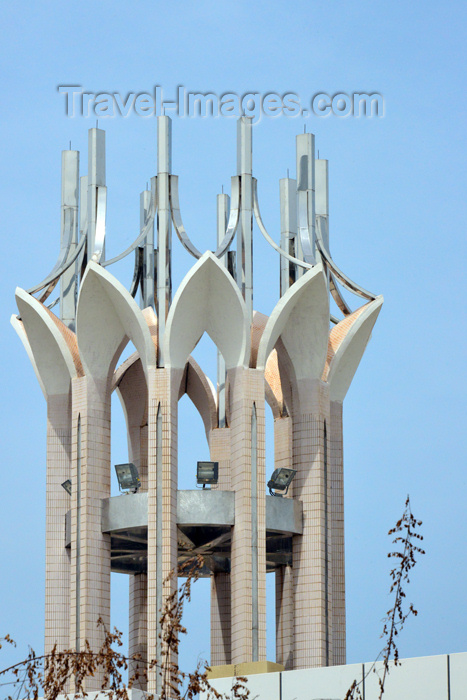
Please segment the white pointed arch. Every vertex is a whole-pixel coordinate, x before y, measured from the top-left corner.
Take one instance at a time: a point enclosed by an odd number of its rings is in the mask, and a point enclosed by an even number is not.
[[[203,334],[207,332],[224,357],[227,369],[239,366],[248,366],[250,350],[250,330],[247,310],[239,291],[231,276],[212,253],[207,251],[189,271],[182,282],[175,296],[168,315],[164,340],[164,350],[165,366],[174,368],[183,369],[189,356]]]
[[[190,355],[181,380],[178,400],[186,393],[191,400],[201,417],[203,421],[208,442],[211,430],[217,427],[218,422],[217,415],[217,399],[215,390],[209,379],[195,360]]]
[[[123,345],[129,337],[139,353],[147,380],[148,368],[156,365],[156,352],[149,328],[141,311],[134,299],[116,278],[99,265],[91,261],[88,265],[82,282],[78,301],[77,316],[77,333],[80,352],[86,374],[102,379],[107,378],[115,360],[117,352],[123,350]]]
[[[141,464],[141,428],[147,423],[148,407],[148,398],[147,385],[142,363],[136,351],[116,370],[113,376],[112,387],[119,399],[124,414],[127,432],[129,458],[140,470]],[[147,456],[145,462],[147,465]]]
[[[47,400],[47,394],[46,389],[40,374],[30,345],[22,322],[19,317],[14,314],[10,318],[10,322],[20,339],[27,353],[35,373],[45,399]]]
[[[330,362],[327,374],[327,380],[330,386],[330,397],[331,401],[343,402],[368,343],[373,328],[381,309],[384,300],[381,294],[373,301],[364,306],[361,312],[356,318],[339,344]]]
[[[273,414],[274,420],[281,418],[282,414],[282,405],[273,389],[267,380],[265,382],[265,396],[266,402],[269,406]]]
[[[50,312],[35,298],[22,289],[17,287],[15,294],[21,320],[30,350],[34,368],[40,380],[41,387],[46,396],[65,394],[69,391],[71,379],[78,375],[72,352],[59,328],[60,321],[55,322]],[[17,324],[13,324],[18,333],[20,326]],[[24,339],[19,332],[20,337],[24,345]],[[27,352],[29,347],[25,345]]]
[[[257,363],[257,368],[265,368],[269,355],[280,337],[286,349],[294,370],[297,381],[304,378],[317,378],[321,377],[326,358],[329,328],[329,302],[326,281],[322,265],[317,265],[291,286],[279,301],[271,314],[265,328],[259,345]]]

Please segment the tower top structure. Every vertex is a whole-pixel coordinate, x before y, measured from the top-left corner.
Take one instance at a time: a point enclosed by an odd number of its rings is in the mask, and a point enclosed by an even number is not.
[[[127,249],[110,260],[105,256],[107,199],[104,130],[89,129],[87,176],[79,176],[79,152],[70,150],[62,152],[61,243],[57,263],[40,284],[16,292],[19,315],[11,319],[30,357],[47,401],[46,653],[54,647],[98,648],[103,629],[95,627],[98,617],[110,625],[110,571],[130,575],[130,655],[161,660],[160,612],[177,579],[169,574],[195,553],[204,555],[203,575],[211,576],[211,666],[227,666],[226,675],[234,675],[232,664],[257,664],[266,669],[266,573],[276,577],[276,664],[287,669],[345,663],[345,600],[343,484],[342,405],[382,305],[382,298],[364,289],[338,268],[330,253],[328,161],[314,158],[314,135],[305,133],[296,137],[297,177],[280,180],[280,241],[271,236],[263,222],[252,164],[252,122],[242,116],[237,128],[237,173],[231,178],[231,194],[217,195],[217,229],[212,251],[201,252],[184,227],[178,193],[178,177],[171,172],[172,126],[168,116],[158,117],[157,173],[140,196],[140,232]],[[211,490],[178,490],[178,400],[187,392],[202,417],[216,478]],[[280,260],[280,295],[269,318],[253,309],[253,222]],[[128,474],[138,473],[137,493],[110,496],[110,396],[116,389],[123,405],[128,432]],[[205,331],[218,348],[217,389],[190,355]],[[172,296],[172,231],[195,262]],[[274,414],[274,477],[267,480],[265,441],[265,402]],[[128,289],[111,274],[112,265],[131,254],[136,262]],[[149,692],[160,692],[163,679],[155,669],[147,682]],[[352,311],[341,291],[342,287],[364,301]],[[119,358],[129,339],[137,351],[117,368]],[[330,298],[334,298],[342,318],[330,315]]]

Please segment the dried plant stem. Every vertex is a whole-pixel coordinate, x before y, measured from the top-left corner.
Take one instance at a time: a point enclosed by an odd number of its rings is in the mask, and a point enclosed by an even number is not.
[[[55,646],[50,653],[37,656],[32,649],[27,658],[0,671],[0,678],[12,673],[14,679],[13,684],[17,686],[17,700],[21,697],[30,700],[37,700],[41,694],[45,700],[57,700],[60,695],[70,694],[69,688],[74,687],[74,698],[86,697],[86,686],[89,678],[101,676],[100,688],[110,700],[129,700],[128,691],[141,679],[147,680],[151,671],[160,674],[162,685],[160,700],[192,700],[201,692],[205,692],[208,700],[246,700],[250,697],[245,678],[236,678],[229,694],[221,694],[208,682],[208,664],[200,662],[192,673],[182,672],[177,663],[180,635],[186,633],[182,620],[184,603],[190,600],[192,584],[199,578],[203,564],[203,559],[199,556],[186,562],[176,571],[171,572],[165,583],[178,576],[186,576],[185,581],[166,599],[160,619],[162,648],[160,660],[155,659],[145,662],[139,654],[127,657],[113,647],[122,647],[122,633],[117,630],[109,633],[100,617],[97,623],[104,630],[104,641],[98,651],[93,651],[86,640],[83,651],[70,649],[59,651]],[[130,668],[136,668],[125,684],[122,673]],[[8,635],[0,642],[15,643]],[[153,695],[148,695],[146,700],[155,700]]]
[[[416,531],[422,525],[422,521],[417,520],[412,514],[409,495],[407,497],[403,515],[393,528],[388,531],[389,536],[396,534],[392,544],[402,547],[402,551],[396,550],[391,552],[386,556],[397,560],[398,564],[390,571],[391,583],[389,594],[394,594],[394,605],[385,615],[382,636],[387,642],[366,674],[365,679],[372,672],[377,673],[376,664],[382,657],[383,663],[383,669],[382,678],[378,674],[379,694],[379,700],[381,700],[384,693],[386,680],[389,675],[391,656],[395,666],[400,665],[398,648],[396,642],[396,638],[403,628],[410,615],[417,616],[417,610],[410,603],[407,610],[403,610],[403,603],[406,596],[403,585],[410,583],[409,573],[416,564],[415,556],[425,554],[424,550],[415,543],[423,541],[423,536]],[[361,682],[354,681],[348,690],[344,700],[355,700],[362,697],[359,686]]]

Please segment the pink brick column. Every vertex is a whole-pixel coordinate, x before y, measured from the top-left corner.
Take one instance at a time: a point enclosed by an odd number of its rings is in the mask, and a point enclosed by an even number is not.
[[[275,575],[276,585],[276,662],[282,664],[288,670],[293,669],[293,636],[294,614],[294,599],[293,572],[292,567],[284,566],[276,569]],[[292,421],[290,417],[284,417],[274,420],[274,468],[290,468],[293,463],[292,434]],[[294,482],[292,482],[286,497],[293,497]]]
[[[140,491],[143,492],[148,490],[148,425],[144,425],[139,429],[140,437],[140,452],[138,468],[141,484]]]
[[[159,634],[160,611],[164,601],[177,587],[177,489],[178,483],[177,440],[178,393],[182,370],[160,369],[149,369],[148,444],[148,614],[148,660],[161,657]],[[148,680],[148,692],[152,693],[160,691],[161,678],[157,672],[152,672]],[[156,516],[158,509],[163,513],[160,521]],[[163,583],[172,572],[176,573],[161,587]],[[158,588],[163,592],[158,598]]]
[[[211,666],[229,664],[231,663],[231,591],[230,574],[226,573],[219,573],[211,576]]]
[[[230,387],[231,469],[232,489],[236,492],[235,523],[233,530],[231,560],[231,600],[232,612],[231,639],[232,663],[266,660],[266,575],[265,552],[265,446],[264,374],[261,370],[237,368],[228,371]],[[257,547],[253,547],[253,531],[257,531]],[[252,440],[252,426],[256,422],[256,439]],[[256,479],[252,479],[252,468],[256,469]],[[252,418],[256,406],[256,421]],[[256,502],[253,495],[256,491]]]
[[[294,584],[293,569],[289,566],[283,566],[277,568],[275,572],[276,612],[276,662],[283,665],[287,671],[293,669],[293,645],[294,623],[293,613],[294,609],[293,582]]]
[[[44,650],[47,655],[56,644],[60,651],[69,647],[70,568],[70,553],[65,547],[64,532],[65,514],[71,507],[71,498],[61,486],[63,482],[71,477],[71,394],[49,396],[47,404],[47,473],[46,496],[46,566],[45,589],[45,639]]]
[[[330,557],[331,547],[331,481],[329,471],[329,401],[327,385],[317,380],[301,380],[299,387],[299,406],[295,400],[293,420],[293,436],[294,468],[298,470],[294,482],[294,496],[302,501],[304,514],[303,535],[296,535],[293,539],[294,603],[295,607],[294,628],[294,669],[332,665],[333,661],[332,636],[332,573]]]
[[[139,491],[143,492],[148,490],[148,428],[147,421],[148,417],[147,402],[148,393],[146,380],[141,362],[138,360],[130,365],[123,375],[118,384],[118,391],[125,407],[129,447],[129,459],[134,463],[138,470],[141,483]],[[129,642],[128,655],[131,657],[137,654],[141,657],[142,662],[147,660],[147,574],[142,574],[130,575],[129,596]],[[131,664],[130,674],[142,671],[145,667],[144,663],[135,663]],[[142,690],[146,689],[146,680],[142,676],[134,686]]]
[[[110,630],[110,536],[101,532],[101,500],[110,496],[110,393],[107,381],[84,377],[73,380],[72,423],[73,433],[72,456],[72,542],[70,646],[84,648],[84,641],[88,641],[92,649],[99,649],[104,637],[103,629],[97,627],[97,618],[101,618]],[[99,690],[102,680],[99,675],[87,681],[87,690]]]
[[[231,597],[230,574],[220,573],[211,575],[211,665],[231,664]],[[230,428],[213,429],[210,434],[210,452],[211,460],[219,462],[219,479],[216,488],[223,490],[231,490],[230,465],[231,433]]]
[[[129,644],[128,653],[130,657],[139,654],[143,663],[134,663],[131,667],[131,673],[137,672],[141,674],[141,678],[135,683],[135,687],[145,691],[147,687],[147,680],[143,677],[142,672],[148,657],[148,618],[147,614],[148,594],[148,579],[147,574],[130,575],[129,598]],[[147,491],[148,483],[148,427],[144,426],[139,429],[141,446],[139,459],[137,465],[141,482],[140,492]]]
[[[342,665],[346,663],[346,620],[345,597],[345,553],[344,530],[344,489],[343,458],[343,428],[342,417],[343,407],[342,403],[333,401],[330,405],[330,462],[332,531],[331,535],[332,551],[332,603],[333,661],[334,665]]]
[[[143,662],[147,661],[147,609],[148,579],[147,574],[137,574],[130,577],[129,596],[129,657],[138,654]],[[139,458],[135,462],[139,472],[141,483],[140,492],[147,491],[148,483],[148,425],[134,429],[139,433],[140,445]],[[135,687],[145,691],[148,683],[142,674],[140,679],[135,683]],[[141,672],[145,668],[145,664],[132,664],[132,672]]]
[[[274,468],[291,468],[293,459],[292,438],[292,421],[290,417],[275,418],[274,425]],[[293,485],[293,481],[286,496],[291,497],[293,493]]]
[[[141,690],[146,690],[147,683],[143,673],[146,667],[147,655],[147,601],[148,579],[147,574],[137,574],[135,575],[130,575],[129,592],[129,657],[139,654],[141,662],[135,661],[130,664],[129,672],[129,676],[138,673],[140,676],[133,686]]]

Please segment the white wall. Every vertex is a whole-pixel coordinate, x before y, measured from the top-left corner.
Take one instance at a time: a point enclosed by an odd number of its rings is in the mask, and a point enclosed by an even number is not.
[[[361,681],[365,674],[364,684],[360,686],[363,700],[378,700],[378,676],[373,672],[371,663],[266,674],[251,675],[248,679],[251,700],[343,700],[354,679]],[[385,684],[384,700],[467,700],[467,653],[457,654],[403,659],[400,666],[395,667],[391,664],[390,672]],[[232,679],[218,679],[211,683],[219,692],[228,693],[232,685]],[[376,671],[381,672],[382,663],[376,664]]]

